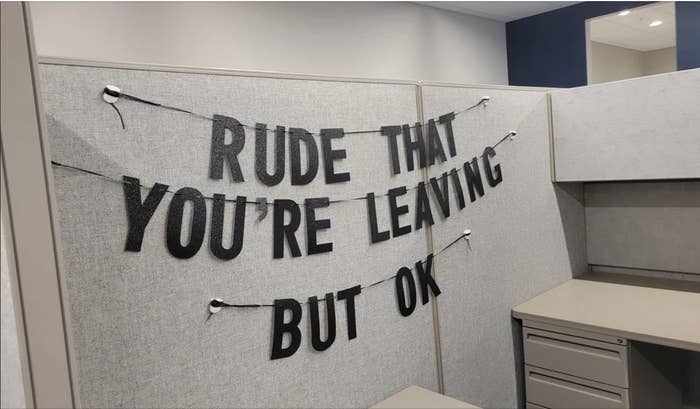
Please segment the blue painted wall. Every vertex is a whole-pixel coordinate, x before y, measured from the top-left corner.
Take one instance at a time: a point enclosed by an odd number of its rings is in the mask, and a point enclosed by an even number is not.
[[[676,2],[676,9],[677,65],[678,70],[700,68],[700,2]]]
[[[648,4],[653,2],[586,2],[506,23],[509,85],[556,87],[572,87],[587,85],[586,63],[585,20],[591,18]],[[678,3],[676,4],[677,26],[677,61],[678,69],[683,69],[700,67],[700,2]]]

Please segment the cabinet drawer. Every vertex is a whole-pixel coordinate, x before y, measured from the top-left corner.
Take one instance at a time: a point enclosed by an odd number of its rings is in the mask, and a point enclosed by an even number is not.
[[[531,365],[564,373],[591,380],[625,388],[628,387],[628,372],[627,368],[628,356],[627,346],[598,341],[585,338],[531,328],[523,327],[523,336],[525,363]]]
[[[526,395],[527,401],[537,405],[552,408],[587,408],[591,409],[614,408],[629,408],[629,397],[626,389],[616,387],[537,368],[525,365]]]

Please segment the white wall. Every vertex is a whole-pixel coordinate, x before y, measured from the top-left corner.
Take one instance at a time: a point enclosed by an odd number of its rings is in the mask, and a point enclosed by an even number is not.
[[[676,71],[676,47],[671,47],[644,52],[597,42],[591,41],[590,47],[591,57],[591,84],[606,82]]]
[[[639,51],[629,49],[591,41],[590,47],[592,63],[590,84],[594,84],[599,83],[643,76],[643,53]]]
[[[676,47],[670,47],[666,48],[644,52],[642,62],[644,75],[651,75],[668,72],[676,71],[677,67],[676,51]]]
[[[405,2],[383,3],[251,3],[247,2],[193,3],[134,2],[72,3],[31,3],[37,53],[41,56],[238,69],[244,69],[341,76],[495,84],[507,84],[505,24],[495,21]]]

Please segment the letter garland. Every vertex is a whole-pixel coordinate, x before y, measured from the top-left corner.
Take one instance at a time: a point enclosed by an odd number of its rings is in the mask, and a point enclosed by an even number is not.
[[[207,319],[208,320],[214,314],[218,312],[223,308],[251,308],[272,307],[276,306],[274,304],[256,303],[240,303],[232,304],[224,302],[222,299],[214,298],[209,301],[209,310],[210,314]],[[468,245],[468,249],[470,249],[469,238],[471,235],[471,230],[467,229],[463,234],[435,253],[431,253],[426,257],[425,261],[419,261],[416,265],[417,269],[419,264],[428,266],[425,270],[424,274],[428,274],[430,270],[430,265],[431,259],[441,254],[462,240],[466,241]],[[397,278],[399,275],[403,275],[406,273],[402,273],[402,268],[396,273],[370,284],[356,286],[361,290],[368,289]],[[307,301],[300,303],[304,305],[311,303]],[[413,270],[405,267],[409,272]],[[336,297],[337,301],[340,298]],[[437,292],[440,292],[438,288]]]
[[[421,295],[421,304],[426,305],[429,301],[431,292],[435,298],[442,293],[432,274],[432,259],[463,239],[469,243],[470,230],[466,230],[462,235],[436,253],[429,254],[426,259],[415,262],[415,268],[402,267],[393,275],[368,285],[357,285],[334,293],[329,291],[323,298],[326,308],[326,339],[321,341],[319,313],[319,298],[315,296],[308,297],[308,301],[300,303],[294,298],[275,299],[273,304],[230,304],[216,298],[209,301],[209,315],[205,322],[223,308],[251,308],[274,307],[274,315],[271,360],[291,357],[301,345],[302,332],[299,326],[303,315],[302,306],[308,304],[311,327],[311,340],[312,348],[317,351],[324,351],[332,345],[336,337],[336,322],[335,301],[345,301],[348,341],[357,337],[357,330],[355,306],[355,297],[361,294],[363,290],[394,279],[398,308],[401,316],[408,317],[413,313],[418,302],[416,284],[412,271],[416,271]],[[282,346],[285,332],[291,336],[291,342],[286,347]],[[285,314],[287,310],[292,314],[289,322],[285,322]],[[408,285],[408,293],[405,289],[404,282]]]
[[[318,243],[317,231],[331,229],[331,220],[327,218],[317,218],[316,209],[327,208],[331,202],[327,197],[305,199],[303,215],[297,202],[285,199],[248,201],[246,196],[237,196],[235,200],[229,199],[223,194],[215,194],[209,198],[193,187],[184,187],[176,191],[169,190],[169,185],[156,183],[142,201],[142,186],[139,179],[126,176],[119,180],[97,172],[53,161],[53,165],[58,168],[64,168],[103,178],[122,185],[126,204],[128,227],[125,251],[140,252],[146,228],[166,192],[173,195],[168,209],[166,236],[167,248],[172,256],[183,259],[191,258],[199,252],[203,244],[208,213],[205,199],[212,199],[210,237],[209,246],[213,255],[222,260],[232,260],[240,254],[244,242],[245,216],[246,204],[273,206],[273,259],[285,257],[284,248],[288,246],[291,257],[301,257],[302,253],[296,236],[303,216],[306,221],[306,255],[332,252],[333,242]],[[441,212],[446,219],[450,216],[448,177],[452,176],[460,210],[465,207],[465,195],[457,175],[460,170],[465,172],[469,199],[473,202],[485,194],[476,156],[465,163],[462,169],[453,169],[439,177],[431,177],[429,185],[422,181],[409,189],[417,189],[415,229],[410,225],[400,225],[400,217],[409,213],[409,206],[398,203],[398,197],[407,194],[407,186],[389,189],[387,194],[391,216],[391,230],[379,230],[374,192],[368,192],[366,196],[347,199],[334,199],[333,203],[361,200],[366,200],[372,243],[384,241],[421,229],[425,224],[434,225],[434,218],[430,206],[427,189],[432,187]],[[497,186],[503,179],[500,165],[491,166],[490,159],[496,155],[494,148],[487,145],[482,155],[487,181],[492,188]],[[224,207],[227,201],[236,203],[232,243],[227,249],[223,244]],[[183,227],[184,209],[187,202],[191,202],[193,209],[192,222]],[[182,228],[190,229],[189,239],[186,244],[181,243]],[[514,131],[498,141],[495,146],[514,136]]]
[[[67,164],[52,160],[51,164],[55,167],[92,175],[119,184],[135,184],[142,190],[166,187],[163,193],[169,193],[177,196],[177,191],[169,190],[167,185],[157,183],[153,186],[141,185],[139,179],[131,177],[124,176],[121,180],[98,172],[72,165]],[[237,203],[237,202],[259,206],[271,206],[280,205],[275,201],[268,201],[265,197],[258,200],[254,200],[240,199],[247,196],[240,196],[236,199],[225,199],[225,202]],[[507,140],[514,140],[518,131],[511,131],[500,139],[491,147],[494,151],[501,144]],[[360,196],[358,197],[335,199],[329,199],[329,204],[356,201],[366,200],[368,196]],[[434,179],[441,181],[449,176],[459,174],[464,168],[453,169]],[[419,184],[405,188],[408,190],[418,189],[424,182],[420,182]],[[371,195],[376,198],[390,195],[390,193],[375,194]],[[203,196],[204,199],[211,200],[217,199],[214,194],[211,196]],[[289,200],[299,206],[305,206],[305,202],[297,202]],[[480,157],[484,157],[483,153]]]
[[[125,125],[121,114],[116,106],[116,103],[120,97],[124,99],[190,115],[199,118],[215,122],[223,120],[225,117],[219,115],[209,116],[173,106],[148,100],[123,92],[117,86],[109,85],[103,89],[103,99],[115,109],[119,116],[123,129],[125,129]],[[483,96],[478,102],[461,110],[445,114],[436,119],[430,119],[428,122],[440,121],[446,118],[454,119],[454,117],[472,110],[480,106],[486,106],[490,100],[490,96]],[[287,131],[283,131],[264,128],[260,128],[262,124],[252,125],[243,123],[236,121],[237,126],[254,130],[259,131],[263,130],[268,133],[285,134],[291,134],[293,129],[302,130],[302,128],[291,128]],[[367,130],[345,131],[344,135],[357,134],[364,134],[381,133],[383,129]],[[417,123],[413,126],[410,126],[406,129],[412,129],[422,127],[428,124]],[[319,136],[322,134],[304,131],[308,135]]]

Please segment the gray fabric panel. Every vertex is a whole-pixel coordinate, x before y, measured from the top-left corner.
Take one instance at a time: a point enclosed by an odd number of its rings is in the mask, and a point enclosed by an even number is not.
[[[589,264],[700,274],[700,254],[697,241],[700,230],[700,181],[666,182],[589,183],[585,185],[587,245],[588,259]]]
[[[124,253],[127,222],[121,185],[60,169],[54,171],[68,300],[80,400],[85,407],[234,407],[366,407],[413,383],[436,391],[437,380],[430,305],[421,306],[407,319],[399,315],[391,282],[365,291],[357,300],[358,338],[348,342],[344,304],[336,305],[338,335],[331,349],[321,353],[311,351],[308,309],[304,308],[302,348],[292,357],[270,362],[272,309],[224,310],[205,324],[208,300],[216,296],[228,301],[267,302],[283,297],[303,298],[372,282],[395,272],[404,263],[411,264],[426,254],[426,238],[422,231],[370,246],[365,201],[332,205],[317,212],[332,218],[332,229],[319,237],[334,241],[333,253],[272,260],[272,215],[257,223],[253,205],[247,208],[245,241],[241,256],[226,263],[211,256],[206,241],[199,253],[189,260],[174,259],[166,249],[164,224],[171,195],[166,196],[149,224],[141,253]],[[229,114],[246,123],[265,122],[269,125],[303,126],[314,132],[327,126],[367,130],[385,124],[411,122],[416,118],[415,86],[292,80],[44,65],[39,68],[53,159],[120,177],[125,174],[141,178],[142,183],[170,183],[173,189],[192,185],[208,195],[214,193],[296,199],[323,196],[334,198],[361,196],[370,191],[385,193],[388,188],[418,182],[419,171],[390,178],[386,138],[379,135],[351,135],[333,145],[347,148],[349,158],[336,163],[336,171],[351,171],[351,182],[325,186],[321,173],[310,186],[290,186],[289,161],[284,182],[270,189],[256,181],[253,171],[254,134],[247,130],[242,166],[246,183],[208,180],[211,122],[125,100],[118,103],[128,128],[124,132],[113,109],[100,99],[104,84],[116,84],[125,92],[207,114]],[[389,224],[387,200],[380,198],[377,203],[381,225]],[[207,240],[212,206],[208,201]],[[412,192],[404,201],[414,201]],[[302,250],[306,240],[299,236]]]
[[[552,92],[552,101],[555,161],[557,181],[600,181],[698,178],[700,174],[700,144],[698,140],[698,107],[700,103],[700,69],[696,69]]]
[[[546,97],[543,92],[512,91],[488,89],[439,87],[423,87],[424,113],[430,117],[486,95],[492,97],[489,106],[458,117],[454,125],[458,156],[431,169],[431,177],[463,164],[464,159],[480,155],[486,145],[491,145],[513,128],[518,131],[518,139],[499,145],[493,164],[500,163],[504,181],[494,188],[488,187],[482,166],[485,195],[458,212],[454,195],[450,192],[453,215],[446,221],[437,221],[433,229],[434,248],[440,248],[467,228],[472,230],[471,249],[468,253],[465,245],[453,246],[446,256],[436,260],[436,275],[443,292],[439,299],[439,319],[446,394],[482,407],[516,407],[518,397],[517,372],[521,370],[517,331],[512,329],[511,308],[516,305],[586,270],[584,214],[581,185],[555,185],[550,182]]]

